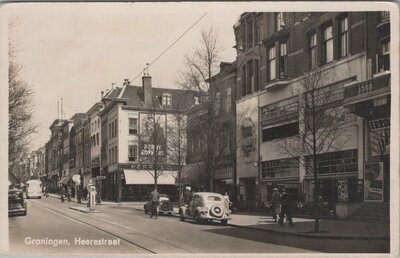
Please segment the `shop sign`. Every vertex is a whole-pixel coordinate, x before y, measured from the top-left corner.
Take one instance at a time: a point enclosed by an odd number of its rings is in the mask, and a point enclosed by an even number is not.
[[[102,180],[106,179],[106,176],[97,176],[96,179],[98,180]]]
[[[144,170],[153,170],[154,168],[155,167],[151,164],[136,164],[124,163],[120,163],[119,165],[119,169],[125,169]],[[160,164],[157,167],[158,170],[163,171],[175,171],[179,169],[179,167],[178,165]]]
[[[381,118],[383,119],[378,119],[369,121],[370,129],[373,130],[378,130],[388,128],[390,127],[390,118]]]
[[[365,163],[364,166],[364,197],[365,201],[383,201],[383,162],[372,162],[370,163]]]

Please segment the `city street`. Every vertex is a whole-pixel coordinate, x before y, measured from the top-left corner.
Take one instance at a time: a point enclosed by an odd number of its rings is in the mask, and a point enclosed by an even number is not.
[[[161,216],[157,219],[151,219],[142,211],[138,210],[132,205],[120,205],[116,204],[97,206],[96,213],[85,213],[70,209],[75,203],[69,202],[61,203],[59,199],[53,198],[45,198],[37,200],[28,199],[28,216],[10,217],[10,253],[15,254],[97,254],[113,254],[133,253],[137,254],[172,253],[290,253],[315,251],[320,252],[367,252],[365,251],[376,252],[382,250],[374,248],[370,241],[358,240],[310,239],[230,226],[223,226],[218,223],[206,225],[199,225],[190,221],[182,222],[176,217],[170,216]],[[33,239],[46,241],[42,244],[36,245],[31,244]],[[61,240],[57,247],[53,246],[54,240]],[[90,241],[85,245],[78,241],[80,239]],[[104,239],[106,244],[93,241]],[[113,242],[117,245],[107,245],[107,241]]]
[[[15,217],[9,218],[10,226],[10,253],[15,254],[34,254],[49,253],[66,254],[143,253],[234,253],[239,252],[244,253],[307,252],[307,250],[268,243],[264,242],[265,233],[255,231],[224,227],[219,224],[207,225],[199,225],[188,222],[182,222],[174,217],[161,217],[157,219],[150,219],[148,215],[129,206],[105,205],[98,207],[99,213],[84,213],[68,209],[73,203],[61,203],[58,199],[49,198],[36,200],[28,200],[28,216]],[[113,240],[120,239],[120,245],[115,246],[95,245],[87,246],[77,245],[73,242],[77,236],[83,239],[109,239]],[[61,245],[57,247],[49,245],[29,245],[25,243],[27,237],[34,239],[67,239],[71,245]]]

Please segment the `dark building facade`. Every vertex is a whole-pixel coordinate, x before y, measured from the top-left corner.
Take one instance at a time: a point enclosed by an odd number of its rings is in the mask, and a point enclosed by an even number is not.
[[[315,13],[244,13],[234,26],[237,54],[237,127],[237,141],[239,145],[237,149],[237,183],[240,189],[238,197],[246,208],[257,208],[269,202],[273,186],[283,187],[290,193],[296,195],[299,202],[312,203],[314,199],[314,176],[300,161],[309,159],[305,153],[298,155],[290,155],[281,148],[283,142],[293,141],[298,144],[304,144],[298,138],[305,122],[303,112],[307,112],[300,101],[307,92],[302,88],[302,80],[308,73],[317,72],[320,78],[318,89],[315,90],[316,97],[323,102],[319,108],[324,112],[343,110],[343,133],[335,142],[344,141],[340,149],[321,151],[318,157],[318,172],[321,202],[327,211],[340,217],[349,216],[366,202],[377,202],[386,203],[389,199],[389,171],[388,166],[390,115],[390,29],[389,14],[385,12],[337,12]]]

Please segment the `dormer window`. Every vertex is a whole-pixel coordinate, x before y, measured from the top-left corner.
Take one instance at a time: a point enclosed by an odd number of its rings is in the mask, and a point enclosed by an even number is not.
[[[164,93],[163,95],[162,93],[162,106],[165,107],[171,107],[172,105],[172,96],[169,94]]]

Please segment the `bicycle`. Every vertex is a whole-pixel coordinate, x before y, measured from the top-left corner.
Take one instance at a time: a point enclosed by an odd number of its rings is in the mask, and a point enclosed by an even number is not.
[[[157,202],[153,202],[151,203],[151,207],[150,218],[156,217],[155,218],[156,220],[158,217],[159,210],[158,205],[158,203]]]

